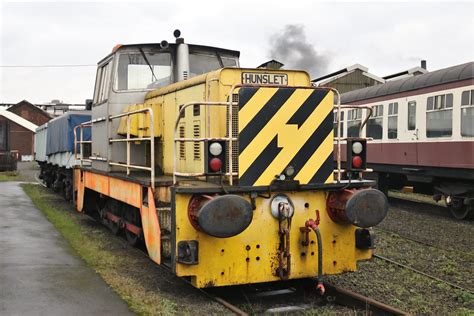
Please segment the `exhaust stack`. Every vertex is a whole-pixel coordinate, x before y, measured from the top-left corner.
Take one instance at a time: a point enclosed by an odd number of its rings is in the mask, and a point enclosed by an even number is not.
[[[176,37],[177,51],[177,81],[181,81],[189,79],[189,49],[188,45],[184,43],[184,38],[180,37],[181,33],[178,29],[172,34]]]

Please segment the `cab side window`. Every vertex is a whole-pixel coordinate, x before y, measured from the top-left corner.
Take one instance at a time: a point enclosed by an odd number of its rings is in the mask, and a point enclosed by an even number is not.
[[[100,66],[97,72],[96,79],[96,84],[94,96],[94,104],[99,104],[104,102],[108,99],[108,95],[110,84],[110,71],[111,65],[110,67],[110,62],[106,64],[101,66]]]

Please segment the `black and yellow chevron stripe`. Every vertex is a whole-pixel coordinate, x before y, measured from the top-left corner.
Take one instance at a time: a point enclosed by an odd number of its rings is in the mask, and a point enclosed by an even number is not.
[[[302,184],[329,183],[333,181],[333,93],[328,89],[302,88],[244,87],[239,90],[239,163],[239,186],[261,186],[268,185],[290,165],[296,169],[294,178]]]

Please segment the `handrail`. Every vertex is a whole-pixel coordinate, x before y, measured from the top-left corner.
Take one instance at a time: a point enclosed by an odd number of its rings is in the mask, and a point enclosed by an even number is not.
[[[369,110],[365,118],[361,123],[359,130],[359,137],[361,137],[362,130],[367,123],[369,119],[373,112],[372,107],[368,106],[354,105],[340,105],[340,95],[338,91],[333,88],[329,88],[332,90],[337,92],[338,100],[336,105],[337,109],[337,124],[338,136],[339,137],[335,138],[337,145],[337,182],[341,182],[341,141],[348,139],[341,137],[342,130],[341,121],[341,109],[345,108],[356,109],[361,109],[363,108]]]
[[[91,160],[89,159],[85,159],[83,156],[84,151],[83,144],[90,144],[93,142],[91,141],[84,141],[83,128],[87,127],[91,128],[92,127],[92,123],[91,121],[87,121],[77,125],[73,128],[74,140],[74,158],[75,160],[79,160],[81,168],[83,166],[83,162],[85,161],[87,162],[91,162]],[[80,128],[80,139],[78,142],[77,139],[77,128]],[[79,146],[81,155],[80,158],[78,157],[77,146],[78,144]]]
[[[341,180],[341,173],[342,175],[341,166],[341,140],[346,140],[347,138],[341,137],[342,130],[341,119],[341,109],[346,108],[350,108],[357,109],[364,108],[368,110],[368,114],[364,120],[361,124],[359,128],[359,138],[363,128],[366,124],[372,114],[372,107],[368,106],[352,105],[341,105],[340,101],[341,99],[340,93],[337,89],[330,87],[319,87],[322,88],[329,89],[335,93],[337,97],[337,101],[335,106],[337,109],[337,124],[338,138],[335,137],[337,149],[337,182],[339,183]]]
[[[78,143],[80,147],[81,157],[79,158],[81,167],[83,166],[83,161],[91,162],[93,159],[85,159],[82,157],[83,149],[83,144],[88,143],[92,143],[92,141],[84,141],[83,136],[83,127],[91,127],[96,122],[102,122],[108,119],[109,121],[126,116],[127,117],[126,124],[127,136],[124,138],[109,139],[109,143],[119,143],[126,142],[126,147],[127,159],[125,164],[117,162],[109,161],[108,164],[112,166],[124,167],[127,171],[127,175],[130,175],[130,169],[146,170],[150,172],[151,187],[155,190],[155,169],[154,126],[154,116],[152,108],[145,108],[137,110],[110,116],[106,119],[94,120],[82,123],[74,127],[73,131],[74,133],[74,155],[75,159],[78,159],[77,152]],[[150,167],[130,164],[130,160],[131,156],[130,143],[136,141],[150,141]],[[144,112],[149,112],[149,127],[150,137],[130,137],[131,120],[131,116],[137,114]],[[80,141],[77,140],[77,128],[80,128]]]
[[[230,110],[229,121],[230,121],[229,125],[231,129],[232,127],[231,118],[232,106],[237,104],[236,102],[232,102],[232,97],[230,97],[230,101],[226,102],[213,102],[209,101],[191,102],[185,104],[180,107],[175,124],[174,131],[173,163],[173,184],[177,184],[176,177],[179,176],[202,176],[206,173],[183,173],[177,171],[177,144],[180,142],[203,142],[207,140],[223,140],[228,141],[230,149],[232,147],[232,143],[238,139],[232,136],[232,129],[229,130],[229,137],[223,137],[215,138],[217,137],[194,138],[182,138],[178,137],[178,129],[182,116],[184,112],[188,107],[196,105],[203,106],[229,106]],[[229,184],[232,185],[234,172],[233,174],[232,170],[232,166],[233,162],[232,158],[232,154],[230,151],[229,158],[229,172],[224,175],[229,175]]]
[[[127,159],[125,164],[122,163],[109,161],[109,165],[114,166],[122,167],[126,168],[127,175],[130,175],[130,169],[146,170],[150,172],[151,185],[152,189],[155,189],[155,168],[154,127],[154,116],[152,108],[145,108],[136,110],[111,116],[108,117],[108,120],[111,121],[118,118],[125,117],[127,118],[126,123],[127,136],[124,138],[109,139],[109,143],[120,142],[126,142],[126,159]],[[134,165],[130,163],[131,155],[130,144],[135,141],[150,141],[150,167],[142,166],[138,165]],[[149,131],[150,137],[130,137],[131,116],[137,114],[145,112],[149,112]]]

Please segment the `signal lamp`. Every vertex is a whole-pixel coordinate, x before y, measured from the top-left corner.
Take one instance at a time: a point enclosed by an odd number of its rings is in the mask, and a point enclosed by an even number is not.
[[[358,138],[349,138],[347,141],[347,151],[346,170],[351,171],[362,171],[366,169],[366,140]]]
[[[217,156],[221,154],[222,152],[222,146],[221,144],[217,142],[212,142],[209,147],[209,151],[213,156]]]
[[[226,159],[226,141],[206,141],[204,146],[205,154],[205,162],[204,160],[205,168],[205,173],[210,174],[217,174],[225,171],[226,165],[225,166]]]
[[[217,172],[221,170],[222,166],[222,161],[218,158],[212,158],[209,163],[209,166],[212,171]]]
[[[352,144],[352,150],[355,154],[359,154],[361,153],[363,149],[363,144],[362,146],[361,142],[357,141]]]
[[[360,156],[354,156],[352,159],[352,166],[355,168],[360,169],[362,165],[363,162]]]

